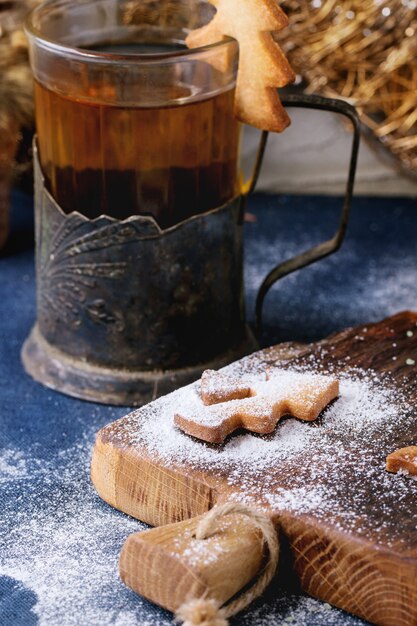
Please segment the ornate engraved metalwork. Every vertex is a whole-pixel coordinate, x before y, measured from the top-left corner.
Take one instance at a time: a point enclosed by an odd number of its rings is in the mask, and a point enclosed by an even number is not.
[[[245,200],[255,187],[267,141],[267,133],[263,132],[252,176],[242,186],[242,196],[219,208],[187,220],[163,232],[151,217],[135,216],[121,222],[105,216],[90,220],[75,212],[66,216],[45,188],[36,153],[34,148],[38,303],[38,320],[23,348],[22,357],[26,370],[37,380],[51,387],[79,397],[109,403],[131,405],[141,404],[197,378],[203,369],[220,367],[255,348],[256,343],[245,322],[242,268],[242,213]],[[270,288],[280,278],[337,251],[345,235],[353,190],[360,134],[359,119],[353,107],[341,101],[303,94],[290,94],[282,99],[284,105],[333,111],[350,119],[354,130],[346,190],[339,227],[333,238],[273,268],[261,285],[256,302],[256,321],[260,328],[264,299]]]
[[[135,216],[121,222],[105,216],[90,220],[76,212],[66,215],[45,188],[35,150],[36,239],[37,243],[37,325],[23,351],[24,364],[32,376],[48,385],[78,396],[124,404],[136,404],[155,396],[156,382],[166,392],[169,378],[172,387],[194,378],[207,366],[217,366],[244,353],[255,345],[246,326],[243,297],[241,199],[237,198],[225,206],[187,220],[167,230],[161,230],[153,217]],[[140,389],[145,377],[147,393]],[[140,381],[135,393],[132,380]]]

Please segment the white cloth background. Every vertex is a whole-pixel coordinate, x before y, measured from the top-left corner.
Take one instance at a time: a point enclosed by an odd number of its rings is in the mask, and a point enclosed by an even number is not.
[[[332,194],[343,193],[346,180],[350,152],[351,138],[349,122],[344,120],[340,115],[299,109],[289,109],[292,125],[280,135],[270,134],[267,151],[257,189],[261,191],[289,193],[315,193]],[[361,143],[355,190],[355,194],[372,195],[394,195],[417,196],[417,173],[415,178],[405,176],[384,158],[380,151],[376,152],[362,139]],[[246,172],[255,158],[259,135],[255,129],[245,128],[242,148],[243,164]]]

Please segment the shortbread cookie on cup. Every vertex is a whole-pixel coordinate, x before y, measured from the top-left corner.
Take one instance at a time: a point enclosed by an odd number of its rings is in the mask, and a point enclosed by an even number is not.
[[[242,122],[266,131],[281,132],[290,124],[290,120],[280,101],[277,89],[287,85],[295,80],[295,75],[279,45],[274,38],[274,34],[287,26],[289,20],[275,0],[208,0],[216,9],[216,13],[211,21],[204,26],[191,32],[185,41],[190,48],[213,44],[228,38],[236,39],[239,45],[239,60],[235,98],[235,116]]]

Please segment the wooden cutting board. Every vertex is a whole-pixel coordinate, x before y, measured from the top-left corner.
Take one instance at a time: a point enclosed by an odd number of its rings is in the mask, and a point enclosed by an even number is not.
[[[261,351],[226,368],[228,372],[238,375],[261,373],[267,368],[307,369],[339,375],[341,382],[340,398],[314,423],[305,423],[289,418],[282,420],[271,437],[236,432],[222,445],[207,445],[180,432],[172,426],[173,413],[191,390],[184,388],[156,401],[105,427],[98,433],[92,461],[92,479],[100,497],[116,508],[156,527],[203,514],[217,503],[234,500],[250,504],[267,511],[289,545],[294,569],[303,589],[311,595],[377,624],[385,626],[417,626],[417,481],[405,476],[389,474],[385,469],[385,456],[397,448],[417,443],[417,313],[405,312],[372,325],[349,329],[318,343],[308,345],[283,344]],[[170,609],[177,608],[175,599],[161,602]]]

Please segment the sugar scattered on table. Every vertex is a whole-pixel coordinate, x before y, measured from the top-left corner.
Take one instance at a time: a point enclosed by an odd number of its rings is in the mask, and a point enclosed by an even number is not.
[[[385,473],[385,455],[395,446],[395,438],[406,436],[413,421],[412,412],[403,398],[375,373],[351,369],[340,376],[340,397],[321,416],[316,425],[284,418],[272,436],[262,437],[249,434],[237,434],[219,446],[205,445],[180,432],[172,424],[173,411],[183,402],[189,401],[198,390],[198,385],[192,385],[158,400],[124,418],[120,438],[128,437],[130,444],[145,447],[152,456],[168,466],[174,462],[184,469],[213,470],[227,479],[235,499],[301,516],[307,515],[325,519],[343,531],[354,529],[365,536],[370,528],[385,535],[388,527],[398,548],[401,538],[390,525],[395,508],[409,512],[416,486],[407,476]],[[21,511],[3,509],[2,574],[20,581],[37,595],[37,604],[32,608],[41,626],[75,626],[78,618],[71,612],[75,603],[89,625],[144,626],[167,626],[172,622],[170,613],[154,613],[152,605],[139,596],[135,597],[136,609],[126,609],[131,592],[120,581],[117,570],[118,553],[126,537],[145,526],[101,503],[88,478],[92,433],[87,432],[84,439],[61,451],[53,463],[33,455],[24,457],[18,450],[6,450],[0,458],[0,477],[6,490],[10,481],[21,480],[24,505]],[[288,622],[300,626],[363,623],[318,601],[295,597],[291,611],[280,597],[262,603],[239,617],[239,625],[272,626]],[[238,376],[255,376],[266,364],[256,354],[227,369]],[[284,463],[287,467],[287,489],[278,489],[276,480]],[[338,493],[346,494],[344,509],[334,500]],[[318,365],[310,359],[308,371]],[[378,508],[384,515],[372,515]]]
[[[0,573],[19,581],[35,594],[35,603],[31,610],[30,620],[42,626],[79,626],[82,614],[82,624],[92,626],[172,626],[172,614],[155,608],[152,604],[123,585],[118,574],[118,558],[121,547],[129,534],[144,529],[145,525],[111,508],[100,500],[89,481],[89,468],[92,433],[88,433],[86,438],[59,452],[59,463],[37,457],[36,448],[24,458],[20,450],[7,449],[1,456],[3,487],[7,488],[7,476],[10,484],[18,477],[24,488],[25,499],[22,514],[2,506],[2,553]],[[231,626],[280,626],[288,620],[295,626],[334,626],[337,620],[338,626],[361,626],[363,622],[321,602],[280,590],[278,597],[263,601],[231,620]]]
[[[360,619],[346,613],[331,606],[327,603],[318,601],[309,597],[288,594],[284,597],[272,599],[271,604],[263,604],[244,613],[239,615],[234,623],[239,624],[239,626],[336,626],[361,626],[365,623]]]
[[[28,470],[26,460],[22,452],[10,449],[5,449],[0,452],[0,484],[7,482],[12,478],[17,479],[26,478]]]
[[[18,477],[22,487],[22,511],[15,512],[15,502],[2,508],[2,526],[0,574],[19,581],[35,594],[36,602],[32,609],[31,618],[42,626],[80,626],[79,617],[83,614],[83,624],[90,626],[132,626],[137,625],[170,626],[172,617],[167,613],[156,616],[152,605],[137,595],[135,611],[126,609],[128,591],[120,581],[117,568],[119,551],[128,534],[146,528],[143,524],[118,512],[101,502],[89,480],[90,445],[86,440],[60,452],[57,459],[48,462],[36,456],[36,448],[25,459],[19,450],[8,450],[2,455],[0,463],[4,489],[8,489],[7,474],[11,485]]]

